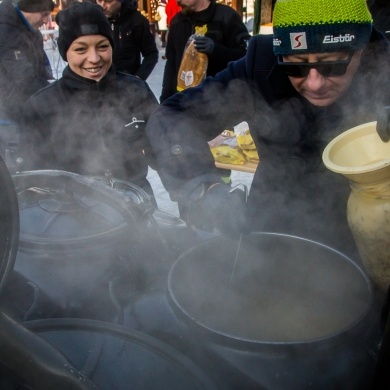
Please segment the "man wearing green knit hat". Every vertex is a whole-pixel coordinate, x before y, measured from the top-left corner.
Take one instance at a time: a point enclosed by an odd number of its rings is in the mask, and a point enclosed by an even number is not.
[[[288,76],[293,87],[305,98],[315,106],[329,106],[339,99],[349,87],[359,66],[363,49],[370,47],[369,43],[372,32],[372,18],[365,1],[359,0],[340,1],[336,0],[279,0],[275,6],[273,17],[274,23],[273,50],[278,60],[278,67]],[[315,69],[314,73],[309,70]]]
[[[194,215],[189,217],[188,222],[238,234],[243,230],[275,232],[300,236],[326,244],[358,260],[358,254],[347,221],[345,208],[350,190],[346,181],[326,169],[322,162],[322,151],[329,141],[346,129],[377,119],[378,111],[390,104],[390,55],[389,44],[385,37],[373,27],[371,15],[364,0],[278,0],[273,9],[273,35],[257,35],[250,40],[246,56],[228,65],[226,69],[212,78],[207,78],[201,86],[187,90],[170,98],[155,111],[148,123],[147,132],[160,165],[162,179],[172,198],[187,202]],[[232,192],[220,182],[213,159],[206,142],[220,134],[223,129],[231,127],[243,121],[248,123],[260,157],[260,162],[253,179],[247,204],[238,190]],[[360,387],[359,378],[364,374],[363,370],[352,378]],[[330,388],[343,387],[339,384],[328,384]],[[313,388],[322,388],[321,384],[312,383]]]

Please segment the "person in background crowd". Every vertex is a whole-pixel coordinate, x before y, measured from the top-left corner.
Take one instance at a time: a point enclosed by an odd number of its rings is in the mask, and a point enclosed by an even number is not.
[[[158,5],[157,10],[157,14],[159,15],[159,19],[157,22],[159,33],[160,33],[161,45],[164,48],[166,45],[167,25],[166,3],[166,0],[161,0]]]
[[[167,42],[169,31],[169,26],[171,22],[171,21],[176,14],[181,11],[181,6],[179,6],[176,0],[167,0],[166,6],[165,10],[167,19],[167,31],[166,40]],[[166,60],[166,55],[165,53],[162,57],[162,59]]]
[[[158,106],[158,102],[146,82],[135,76],[115,71],[112,65],[112,53],[114,42],[110,25],[100,6],[87,2],[73,2],[70,7],[59,12],[56,17],[56,21],[59,26],[58,49],[63,60],[68,62],[61,78],[33,95],[26,104],[22,137],[22,156],[25,162],[24,169],[57,169],[85,175],[102,176],[109,172],[113,177],[133,182],[153,196],[153,191],[147,179],[148,163],[152,161],[149,145],[144,131],[146,123],[152,111]]]
[[[166,50],[167,61],[165,67],[163,78],[162,92],[160,98],[160,103],[177,92],[177,79],[183,55],[189,37],[196,32],[196,28],[207,26],[207,33],[203,36],[197,36],[195,46],[198,51],[207,55],[208,59],[207,75],[212,76],[225,68],[229,62],[240,58],[246,54],[247,41],[251,38],[239,14],[231,7],[218,3],[214,0],[179,0],[178,3],[182,9],[171,21],[169,31],[169,38]],[[226,183],[231,183],[231,172],[226,170],[220,170],[221,176]],[[185,219],[186,207],[179,202],[180,216]],[[225,129],[221,128],[221,132]]]
[[[96,3],[102,7],[111,25],[113,32],[115,45],[113,55],[113,62],[116,69],[139,77],[143,80],[147,79],[153,70],[158,61],[158,51],[154,36],[151,32],[148,20],[137,10],[138,3],[137,0],[96,0]]]
[[[174,16],[181,11],[181,7],[178,3],[177,0],[167,0],[166,6],[167,24],[168,30],[170,25],[170,24]]]
[[[178,3],[182,8],[181,12],[177,13],[170,23],[168,20],[169,29],[166,53],[167,61],[165,66],[160,103],[177,92],[177,77],[181,62],[188,38],[195,33],[195,27],[207,26],[207,32],[205,36],[196,38],[196,49],[200,52],[207,54],[208,58],[208,63],[207,76],[213,76],[226,67],[229,62],[240,58],[244,56],[246,52],[246,46],[250,36],[239,14],[231,7],[218,3],[214,0],[179,0]]]
[[[249,41],[247,56],[230,64],[213,78],[209,77],[199,86],[176,94],[158,107],[149,120],[146,131],[158,161],[160,177],[172,200],[188,203],[190,211],[186,222],[202,228],[216,229],[234,234],[247,230],[285,233],[312,239],[335,248],[358,259],[354,241],[347,223],[346,206],[350,189],[346,179],[327,170],[322,161],[323,148],[336,136],[352,127],[377,119],[377,110],[390,104],[389,72],[390,64],[389,42],[372,25],[372,19],[365,0],[277,0],[273,16],[273,35],[257,35]],[[243,194],[222,183],[207,142],[217,136],[221,130],[246,120],[261,159],[252,183],[247,206]]]
[[[55,4],[51,0],[3,0],[0,5],[0,153],[5,155],[5,150],[9,150],[9,145],[17,150],[20,117],[23,104],[31,95],[43,87],[49,84],[48,80],[53,79],[49,61],[45,53],[43,45],[43,38],[38,28],[49,21]]]
[[[373,19],[374,26],[386,36],[389,41],[390,39],[390,0],[367,0],[368,7],[372,15]]]

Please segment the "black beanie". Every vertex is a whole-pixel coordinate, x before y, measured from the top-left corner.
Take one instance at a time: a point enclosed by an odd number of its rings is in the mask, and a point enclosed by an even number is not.
[[[17,6],[22,11],[29,13],[43,12],[48,11],[52,12],[54,8],[54,2],[51,0],[13,0],[13,4]]]
[[[100,35],[104,36],[109,40],[112,47],[114,46],[112,30],[109,22],[102,9],[99,5],[88,2],[72,2],[69,8],[58,12],[55,19],[59,27],[58,46],[59,52],[62,58],[67,62],[66,54],[70,46],[74,40],[81,36],[90,35]]]

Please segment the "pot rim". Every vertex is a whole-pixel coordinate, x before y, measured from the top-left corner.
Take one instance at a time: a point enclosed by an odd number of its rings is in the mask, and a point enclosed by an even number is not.
[[[171,266],[168,276],[167,291],[168,289],[168,299],[175,312],[179,314],[181,318],[194,324],[197,329],[206,335],[208,335],[217,340],[224,343],[227,341],[236,345],[240,345],[246,348],[251,347],[255,349],[261,346],[309,346],[313,344],[325,343],[342,336],[347,332],[351,332],[361,324],[364,318],[368,317],[373,307],[374,297],[372,284],[369,278],[361,267],[349,257],[338,251],[324,244],[319,243],[313,240],[287,234],[270,232],[253,232],[249,235],[259,235],[291,238],[310,243],[320,246],[342,257],[349,263],[353,265],[358,273],[362,276],[367,288],[368,297],[367,308],[353,321],[344,327],[339,329],[337,332],[331,333],[325,336],[311,339],[305,339],[290,341],[272,341],[247,338],[214,329],[201,321],[189,313],[178,300],[175,296],[173,285],[173,273],[176,265],[184,259],[187,255],[193,251],[208,245],[209,242],[218,240],[224,236],[213,237],[188,250],[180,255]]]
[[[14,174],[12,178],[18,193],[21,192],[30,186],[39,186],[55,188],[60,185],[70,189],[78,194],[84,195],[110,207],[120,215],[123,221],[119,221],[118,225],[113,226],[102,232],[97,232],[79,237],[49,237],[37,236],[28,233],[20,232],[20,248],[31,250],[37,250],[41,249],[55,252],[60,247],[62,251],[64,246],[69,247],[65,250],[77,250],[85,248],[85,246],[103,246],[113,241],[116,242],[128,236],[137,235],[137,229],[133,226],[145,219],[150,211],[149,208],[145,210],[142,206],[134,203],[130,197],[112,187],[101,179],[94,177],[85,176],[70,172],[58,170],[37,170],[35,171],[25,171]],[[133,184],[115,179],[114,181],[121,184],[126,183],[128,187],[133,189],[142,195],[144,191]]]
[[[50,319],[42,319],[29,321],[22,323],[26,328],[38,334],[61,331],[70,332],[90,332],[115,337],[137,344],[169,362],[179,367],[200,386],[199,389],[210,390],[216,390],[216,388],[209,378],[198,366],[198,365],[182,353],[171,346],[167,343],[151,335],[142,332],[138,330],[124,327],[118,324],[98,320],[77,318],[52,318]]]

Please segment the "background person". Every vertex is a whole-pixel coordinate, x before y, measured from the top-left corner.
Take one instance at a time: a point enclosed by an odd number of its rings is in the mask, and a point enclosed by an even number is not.
[[[166,7],[167,23],[168,29],[169,27],[171,22],[174,16],[181,11],[181,7],[177,2],[176,0],[167,0]]]
[[[188,39],[201,26],[207,26],[207,32],[204,36],[196,38],[195,46],[198,51],[206,54],[208,58],[207,75],[212,77],[218,72],[226,68],[228,63],[245,55],[247,42],[251,38],[239,14],[231,7],[218,3],[214,0],[178,0],[177,4],[181,6],[181,11],[177,13],[169,24],[169,41],[167,45],[165,56],[167,60],[164,71],[162,89],[160,100],[162,102],[177,92],[177,80],[180,67]],[[225,183],[231,183],[231,171],[221,169],[220,174]],[[187,211],[185,206],[179,201],[180,216],[185,220]],[[220,132],[226,129],[221,128]]]
[[[167,0],[165,9],[167,21],[167,29],[166,40],[167,42],[169,31],[169,26],[173,18],[177,13],[181,11],[181,7],[178,4],[176,0]],[[162,55],[162,59],[166,60],[166,54]]]
[[[167,24],[166,4],[166,0],[161,0],[158,4],[157,10],[157,14],[158,14],[160,19],[157,22],[158,28],[159,34],[160,32],[161,45],[163,48],[166,47]]]
[[[50,0],[5,0],[0,3],[0,154],[4,154],[6,149],[17,147],[18,142],[19,124],[21,116],[21,109],[28,98],[34,93],[43,87],[49,84],[48,80],[53,78],[49,62],[43,47],[43,38],[38,28],[49,21],[55,4]]]
[[[182,7],[181,11],[174,16],[171,22],[168,21],[169,30],[168,34],[169,36],[166,49],[166,55],[167,61],[165,66],[160,103],[177,92],[177,77],[183,55],[188,38],[195,33],[195,27],[207,26],[207,32],[205,37],[198,37],[196,47],[198,51],[207,54],[208,58],[208,63],[207,76],[213,76],[226,67],[229,62],[240,58],[245,55],[247,42],[250,36],[239,14],[231,7],[218,3],[214,0],[180,0],[176,3]]]
[[[345,178],[328,171],[322,163],[322,150],[337,135],[352,127],[377,119],[377,110],[390,104],[389,72],[390,60],[389,43],[372,25],[372,20],[365,0],[288,0],[277,0],[273,18],[274,35],[258,35],[250,40],[247,56],[230,64],[214,78],[209,77],[198,87],[188,89],[171,97],[156,110],[147,125],[147,133],[159,163],[159,173],[172,199],[189,204],[192,211],[187,220],[238,233],[245,227],[252,231],[276,232],[301,236],[328,245],[357,258],[357,250],[347,222],[346,206],[350,188]],[[260,162],[253,180],[248,200],[248,216],[244,225],[241,217],[245,212],[245,204],[229,194],[230,188],[222,184],[207,142],[219,134],[220,130],[246,120],[260,156]]]
[[[68,62],[61,78],[35,94],[26,104],[22,139],[24,147],[22,151],[26,170],[43,169],[57,169],[85,175],[102,176],[108,171],[116,178],[129,181],[139,186],[153,196],[153,192],[146,177],[150,160],[149,146],[144,131],[146,123],[151,113],[158,105],[156,98],[146,83],[137,77],[114,71],[112,64],[112,47],[114,43],[111,27],[100,6],[87,2],[73,2],[70,7],[57,14],[56,21],[59,26],[58,49],[63,60]]]
[[[96,3],[102,7],[112,27],[115,45],[114,44],[113,62],[117,70],[125,72],[139,77],[143,80],[147,79],[153,70],[158,61],[158,55],[159,55],[154,36],[150,30],[149,21],[137,9],[138,4],[137,0],[96,0]]]

